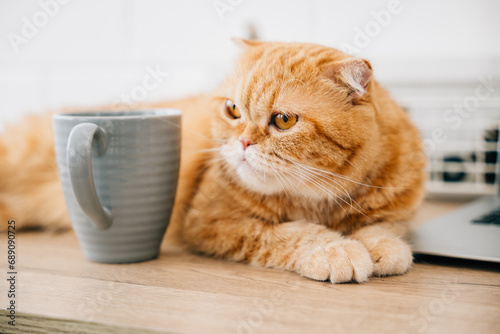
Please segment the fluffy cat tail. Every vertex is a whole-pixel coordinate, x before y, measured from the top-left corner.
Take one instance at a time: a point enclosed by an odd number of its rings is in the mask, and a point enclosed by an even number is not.
[[[29,115],[16,124],[8,126],[0,135],[0,232],[5,232],[8,221],[15,220],[17,228],[26,229],[32,227],[41,227],[51,229],[64,229],[69,227],[69,219],[65,207],[61,187],[59,183],[53,143],[51,112],[41,115]]]

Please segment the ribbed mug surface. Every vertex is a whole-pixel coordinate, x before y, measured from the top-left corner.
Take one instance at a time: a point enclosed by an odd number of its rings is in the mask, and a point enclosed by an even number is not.
[[[56,155],[59,175],[72,225],[86,257],[93,261],[107,263],[123,263],[143,261],[154,258],[158,255],[160,244],[168,224],[174,203],[180,162],[181,112],[174,109],[156,109],[151,111],[131,112],[99,112],[71,114],[57,114],[53,116]],[[75,126],[84,123],[92,123],[98,125],[105,132],[106,148],[102,155],[92,154],[92,169],[95,186],[100,203],[111,212],[113,222],[110,228],[103,230],[97,229],[83,212],[76,199],[69,177],[67,158],[68,137]]]

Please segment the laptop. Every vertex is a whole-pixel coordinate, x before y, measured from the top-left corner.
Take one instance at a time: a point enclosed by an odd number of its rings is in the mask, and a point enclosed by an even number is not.
[[[415,254],[433,255],[474,260],[486,261],[500,263],[500,143],[497,131],[497,152],[495,156],[496,165],[495,182],[497,191],[495,196],[484,196],[449,213],[419,225],[415,227],[410,235],[410,241]],[[500,118],[498,127],[500,130]]]
[[[410,236],[410,239],[414,253],[419,254],[434,255],[500,263],[500,185],[498,196],[491,196],[483,197],[459,208],[450,213],[422,224],[415,227]]]

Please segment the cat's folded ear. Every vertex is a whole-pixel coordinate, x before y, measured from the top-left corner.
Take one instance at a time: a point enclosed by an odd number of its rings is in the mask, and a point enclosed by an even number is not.
[[[343,60],[329,67],[325,70],[324,75],[334,81],[338,85],[342,86],[348,90],[348,95],[352,102],[356,102],[368,93],[370,81],[372,77],[372,68],[370,64],[367,60],[356,58],[348,58],[350,59]]]

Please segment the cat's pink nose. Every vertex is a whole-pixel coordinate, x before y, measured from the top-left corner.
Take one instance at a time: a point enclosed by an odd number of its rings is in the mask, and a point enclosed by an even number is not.
[[[253,144],[249,139],[245,138],[240,138],[239,140],[242,144],[243,145],[243,149],[246,150],[250,145],[254,145]]]

